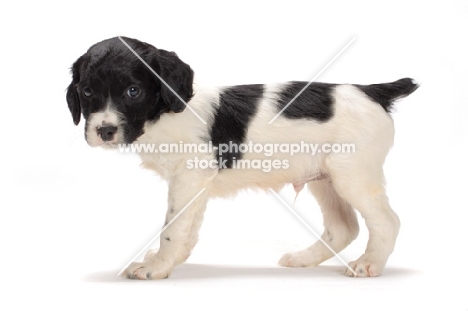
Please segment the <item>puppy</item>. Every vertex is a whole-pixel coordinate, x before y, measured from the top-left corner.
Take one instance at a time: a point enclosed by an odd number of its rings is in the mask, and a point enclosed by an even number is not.
[[[139,153],[144,167],[155,171],[168,182],[169,190],[166,229],[160,236],[160,249],[156,252],[148,252],[143,262],[132,263],[123,273],[124,277],[142,279],[158,279],[168,277],[175,265],[185,262],[196,243],[208,198],[232,196],[242,189],[253,188],[277,191],[291,183],[298,192],[306,185],[321,206],[325,227],[322,240],[299,252],[284,255],[278,264],[287,267],[301,267],[316,266],[334,255],[325,244],[338,253],[357,237],[359,230],[355,210],[359,211],[364,218],[369,231],[369,240],[364,254],[350,264],[345,272],[347,276],[371,277],[380,275],[394,247],[400,224],[398,218],[389,205],[384,186],[383,162],[393,143],[394,127],[390,114],[394,100],[407,96],[417,89],[418,85],[408,78],[389,83],[368,85],[334,84],[297,82],[262,85],[243,85],[224,87],[202,87],[195,83],[193,70],[175,54],[131,38],[112,38],[95,44],[72,65],[72,81],[67,90],[66,98],[75,124],[79,123],[82,115],[85,121],[85,137],[89,145],[110,148],[130,148]],[[353,152],[344,152],[339,146],[354,146]],[[165,152],[167,146],[180,146],[178,151]]]

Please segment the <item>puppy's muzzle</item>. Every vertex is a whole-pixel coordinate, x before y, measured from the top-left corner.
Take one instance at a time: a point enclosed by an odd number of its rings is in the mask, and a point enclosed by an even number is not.
[[[107,125],[105,126],[104,126],[97,128],[97,132],[98,136],[100,136],[103,141],[112,141],[116,132],[117,132],[117,126]]]

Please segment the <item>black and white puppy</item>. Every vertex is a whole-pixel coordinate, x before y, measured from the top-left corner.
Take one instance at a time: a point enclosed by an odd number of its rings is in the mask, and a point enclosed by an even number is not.
[[[78,125],[82,114],[86,122],[85,136],[89,145],[115,148],[122,144],[147,144],[157,148],[169,144],[210,145],[212,149],[201,148],[183,152],[139,152],[143,165],[165,178],[170,186],[166,225],[192,200],[191,204],[161,235],[159,251],[149,251],[144,261],[131,264],[123,274],[126,278],[155,279],[168,277],[175,265],[185,262],[196,243],[208,198],[235,195],[240,189],[255,188],[278,190],[291,183],[298,192],[306,185],[321,206],[325,228],[322,238],[335,252],[340,252],[357,237],[359,229],[355,209],[361,213],[369,230],[369,241],[364,254],[348,265],[361,277],[380,275],[394,247],[400,224],[397,216],[390,208],[384,185],[383,163],[393,143],[394,127],[390,113],[394,100],[409,95],[418,87],[411,79],[405,78],[392,83],[363,85],[313,83],[294,99],[307,83],[297,82],[263,85],[243,85],[227,87],[203,87],[195,83],[193,70],[175,54],[134,39],[123,38],[129,48],[117,37],[95,44],[72,65],[73,78],[66,95],[74,123]],[[307,249],[282,256],[278,264],[288,267],[316,266],[334,255],[322,242],[318,241]],[[350,143],[355,147],[352,152],[326,152],[324,147]],[[284,146],[319,146],[312,155],[309,151],[294,152]],[[273,152],[258,152],[249,146],[276,146]],[[155,71],[157,76],[131,51],[129,46]],[[345,275],[354,276],[353,271],[348,269]],[[266,171],[265,163],[273,164]],[[237,161],[244,161],[240,169]]]

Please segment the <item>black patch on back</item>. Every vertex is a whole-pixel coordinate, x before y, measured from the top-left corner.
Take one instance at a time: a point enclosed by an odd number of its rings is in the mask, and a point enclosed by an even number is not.
[[[231,142],[238,146],[245,141],[248,126],[250,121],[257,111],[259,101],[262,97],[264,90],[264,85],[259,84],[253,85],[241,85],[229,87],[221,92],[219,100],[219,107],[215,113],[210,135],[214,147],[219,147],[220,144],[228,144]],[[219,155],[217,160],[220,160],[220,169],[224,168],[232,168],[234,159],[238,160],[242,156],[239,150],[234,149]],[[222,165],[221,161],[225,163],[225,167]]]
[[[313,82],[282,112],[281,116],[291,119],[302,119],[300,118],[310,119],[322,122],[328,121],[334,115],[332,92],[336,85],[332,84]],[[278,112],[282,110],[307,84],[307,82],[298,82],[294,81],[289,83],[279,94],[280,98],[278,102]]]
[[[366,85],[354,85],[359,89],[367,95],[371,100],[380,104],[384,108],[386,112],[391,112],[393,104],[396,99],[405,97],[409,95],[413,92],[419,87],[418,84],[414,83],[412,79],[408,78],[404,78],[391,83],[387,83]]]

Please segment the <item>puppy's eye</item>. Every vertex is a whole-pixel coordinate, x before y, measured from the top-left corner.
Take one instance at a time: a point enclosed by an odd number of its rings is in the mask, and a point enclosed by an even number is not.
[[[84,88],[83,90],[83,94],[84,96],[89,98],[90,96],[91,98],[92,93],[91,89],[87,87],[88,88]]]
[[[127,91],[127,95],[131,98],[136,98],[140,93],[140,89],[137,87],[130,87]]]

